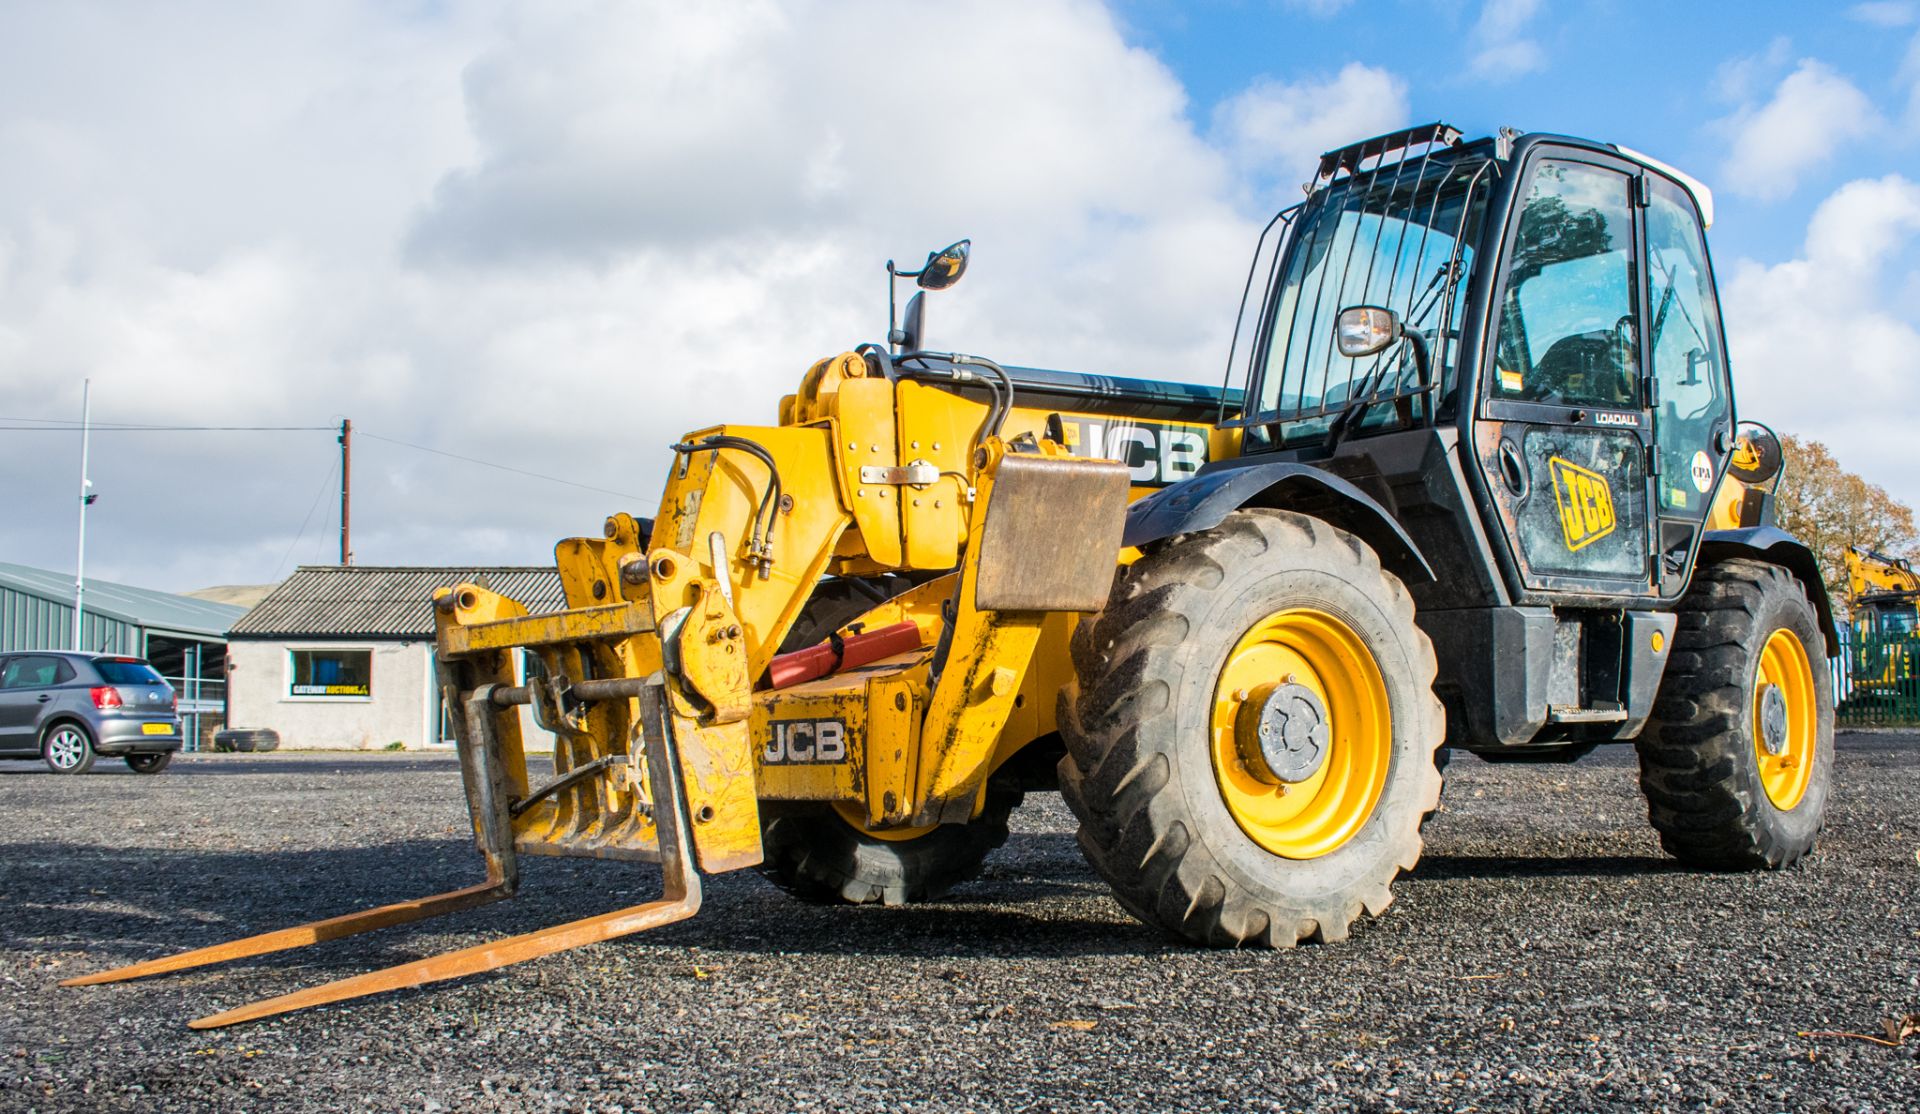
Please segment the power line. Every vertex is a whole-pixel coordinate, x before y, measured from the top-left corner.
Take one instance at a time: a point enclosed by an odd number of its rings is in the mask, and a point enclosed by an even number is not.
[[[644,497],[576,482],[527,470],[449,452],[355,429],[359,435],[380,441],[393,444],[444,457],[576,488],[633,500],[643,500]]]
[[[302,537],[321,499],[332,486],[338,470],[337,462],[330,464],[322,484],[302,521],[295,538],[290,544],[275,568],[275,578],[279,578],[281,569],[285,566]]]
[[[331,426],[207,426],[185,425],[145,425],[130,423],[92,423],[92,432],[107,432],[252,431],[330,431],[338,428]],[[18,417],[0,417],[0,421],[41,423],[30,425],[0,426],[0,432],[80,432],[80,424],[76,422]]]
[[[631,500],[644,500],[645,497],[595,486],[442,450],[395,438],[382,436],[358,429],[360,436],[443,457],[579,489]],[[338,432],[339,426],[277,426],[255,425],[209,426],[92,422],[93,432],[124,432],[237,431],[260,432]],[[80,424],[69,419],[58,419],[0,416],[0,422],[33,423],[20,425],[0,425],[0,432],[79,432]]]

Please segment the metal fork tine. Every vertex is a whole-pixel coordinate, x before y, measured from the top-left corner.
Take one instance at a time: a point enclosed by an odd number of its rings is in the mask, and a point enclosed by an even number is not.
[[[669,924],[692,917],[701,907],[702,889],[693,856],[684,789],[680,776],[677,749],[660,682],[654,681],[640,691],[646,770],[656,805],[655,822],[663,875],[663,895],[660,900],[304,989],[191,1021],[194,1029],[216,1028],[372,994],[458,978]]]
[[[89,975],[61,980],[61,986],[78,987],[125,981],[301,947],[475,907],[512,896],[513,888],[503,881],[491,881],[443,894],[412,900],[260,934]]]
[[[683,894],[656,901],[304,989],[191,1021],[192,1029],[211,1029],[264,1018],[314,1006],[476,974],[566,950],[608,940],[687,919],[699,911],[702,895],[696,875],[690,875]]]
[[[471,908],[514,896],[519,878],[508,806],[502,794],[503,775],[492,725],[492,694],[496,685],[482,685],[466,699],[466,730],[459,738],[463,782],[467,784],[471,812],[486,867],[487,881],[473,886],[251,936],[174,955],[62,981],[61,986],[87,986],[118,982],[297,948]]]

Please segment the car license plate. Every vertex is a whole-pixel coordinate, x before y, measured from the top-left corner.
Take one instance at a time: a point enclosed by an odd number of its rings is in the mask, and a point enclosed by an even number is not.
[[[143,735],[174,735],[174,727],[168,723],[156,723],[150,722],[142,725]]]

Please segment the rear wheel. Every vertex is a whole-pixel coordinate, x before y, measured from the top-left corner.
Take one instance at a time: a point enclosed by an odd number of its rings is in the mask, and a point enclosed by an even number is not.
[[[853,809],[823,804],[769,806],[764,810],[762,874],[792,895],[817,904],[909,904],[945,896],[954,886],[978,876],[986,856],[1006,841],[1010,814],[1023,798],[1022,792],[989,784],[981,813],[967,823],[875,831],[867,829]]]
[[[1076,681],[1063,696],[1061,721],[1069,752],[1060,767],[1063,796],[1080,821],[1080,845],[1123,906],[1140,918],[1200,944],[1290,946],[1301,940],[1338,941],[1363,912],[1376,915],[1391,904],[1391,881],[1419,859],[1421,820],[1437,806],[1441,781],[1434,754],[1444,735],[1444,713],[1431,688],[1437,665],[1406,590],[1361,540],[1320,520],[1282,510],[1252,509],[1235,513],[1214,529],[1176,539],[1122,571],[1107,609],[1075,632]]]
[[[43,760],[52,772],[63,774],[81,774],[90,770],[95,760],[95,752],[90,734],[78,724],[62,722],[54,725],[47,731],[42,744]]]
[[[156,774],[169,767],[172,757],[172,752],[160,752],[156,753],[130,754],[123,759],[134,772],[142,774]]]
[[[1637,743],[1650,818],[1668,852],[1687,862],[1718,869],[1775,869],[1795,863],[1812,849],[1825,816],[1833,751],[1833,699],[1817,616],[1798,580],[1778,566],[1734,559],[1700,571],[1682,601],[1672,654],[1648,727]]]

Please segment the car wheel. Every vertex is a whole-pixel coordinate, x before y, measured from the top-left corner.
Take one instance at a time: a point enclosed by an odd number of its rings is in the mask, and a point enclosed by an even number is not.
[[[49,769],[58,774],[81,774],[91,769],[95,759],[95,753],[90,735],[84,728],[72,723],[59,723],[50,729],[43,740],[42,757]]]
[[[141,774],[157,774],[168,767],[172,758],[172,752],[160,752],[156,753],[132,754],[125,756],[125,763],[135,772]]]

